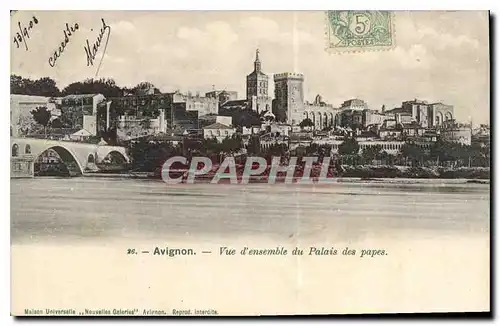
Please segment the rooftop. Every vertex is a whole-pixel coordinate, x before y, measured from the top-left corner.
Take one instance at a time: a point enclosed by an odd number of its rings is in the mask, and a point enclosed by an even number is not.
[[[205,127],[202,128],[204,129],[234,129],[226,125],[217,122],[215,123],[214,123]]]
[[[68,95],[62,98],[64,100],[75,100],[85,98],[92,98],[100,94],[93,93],[91,94],[74,94]]]
[[[414,128],[425,129],[424,127],[420,126],[417,122],[413,121],[410,123],[402,123],[404,129],[405,128]]]
[[[266,74],[261,71],[254,71],[249,74],[247,75],[250,76],[254,76],[256,75],[269,77]]]
[[[368,108],[367,103],[364,101],[360,99],[349,99],[351,100],[344,101],[341,106],[342,109],[347,108],[352,108],[352,107],[356,108],[360,107],[364,108]]]
[[[148,135],[142,135],[133,139],[126,140],[123,142],[136,142],[142,140],[149,141],[147,142],[156,141],[182,141],[183,137],[179,135],[161,133],[160,134]]]
[[[393,108],[395,109],[387,110],[385,112],[386,114],[391,113],[391,114],[398,113],[411,113],[411,109],[409,108]]]
[[[407,103],[410,104],[430,104],[427,101],[423,100],[413,99],[415,100],[405,101],[402,103],[405,104]]]
[[[248,100],[235,100],[231,101],[228,101],[221,105],[219,106],[223,109],[235,109],[233,108],[245,109],[249,107],[250,105],[250,101]]]
[[[280,73],[274,74],[274,79],[289,78],[296,78],[303,79],[304,77],[305,76],[301,73],[287,72],[283,73]]]
[[[39,96],[30,95],[18,94],[12,94],[10,95],[12,100],[21,101],[29,101],[44,102],[48,102],[48,101],[50,98],[51,97]]]

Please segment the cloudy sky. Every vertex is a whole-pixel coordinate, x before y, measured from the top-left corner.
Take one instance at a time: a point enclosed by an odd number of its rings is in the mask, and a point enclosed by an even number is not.
[[[256,48],[260,49],[263,71],[269,75],[281,72],[302,72],[305,76],[304,92],[306,100],[312,101],[318,93],[328,102],[338,107],[345,99],[360,98],[366,101],[371,108],[379,109],[384,103],[388,109],[398,106],[402,101],[416,98],[434,102],[439,101],[454,105],[457,118],[466,122],[471,116],[475,124],[489,122],[489,25],[487,12],[395,12],[396,48],[390,51],[349,54],[330,54],[325,51],[324,13],[319,11],[247,12],[203,12],[93,11],[47,12],[18,12],[11,17],[11,38],[16,35],[19,23],[26,27],[34,14],[38,21],[29,32],[28,51],[22,43],[18,49],[11,39],[11,73],[33,78],[49,76],[62,88],[72,82],[94,77],[104,49],[105,40],[101,45],[94,66],[88,66],[84,48],[87,39],[92,46],[98,37],[102,17],[111,28],[109,40],[98,77],[111,77],[121,86],[133,86],[142,81],[150,81],[163,91],[182,90],[203,93],[213,88],[238,91],[240,99],[245,96],[245,76],[252,71]],[[80,28],[71,37],[54,67],[49,66],[49,59],[64,39],[63,31],[67,23],[72,27],[76,22]]]

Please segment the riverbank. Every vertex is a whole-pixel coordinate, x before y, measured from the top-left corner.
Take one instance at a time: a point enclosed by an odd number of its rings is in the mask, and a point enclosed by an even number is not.
[[[476,167],[447,168],[441,167],[417,167],[395,166],[342,166],[344,170],[341,177],[375,178],[398,178],[421,179],[471,179],[490,180],[490,168]]]
[[[463,182],[472,183],[490,183],[490,168],[474,167],[470,168],[464,167],[452,169],[453,168],[431,167],[381,166],[347,166],[342,166],[343,171],[339,173],[328,173],[328,178],[333,179],[340,183],[342,180],[373,181],[378,181],[378,179],[459,179]],[[161,179],[160,173],[150,172],[135,172],[113,173],[99,173],[86,173],[86,177],[126,178],[137,179]],[[200,176],[196,178],[196,182],[209,182],[215,175],[215,171],[211,171],[205,175]],[[250,176],[250,182],[267,182],[268,178],[267,175]],[[311,180],[316,180],[319,175],[318,169],[313,169],[311,176]],[[284,182],[284,175],[277,175],[276,182]],[[295,175],[295,179],[299,180],[301,176]],[[240,179],[241,175],[237,173]]]

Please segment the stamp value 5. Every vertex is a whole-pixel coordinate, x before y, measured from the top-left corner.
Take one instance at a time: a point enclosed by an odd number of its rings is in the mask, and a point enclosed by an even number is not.
[[[395,43],[395,37],[392,12],[386,11],[326,11],[326,26],[327,50],[335,52],[357,52],[389,49],[394,47]]]

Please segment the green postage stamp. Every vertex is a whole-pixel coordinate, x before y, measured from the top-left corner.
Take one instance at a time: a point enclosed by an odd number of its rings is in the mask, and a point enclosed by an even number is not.
[[[326,47],[329,52],[357,52],[383,50],[392,49],[395,45],[395,35],[393,22],[394,20],[393,13],[389,11],[326,11],[326,38],[327,43]]]

